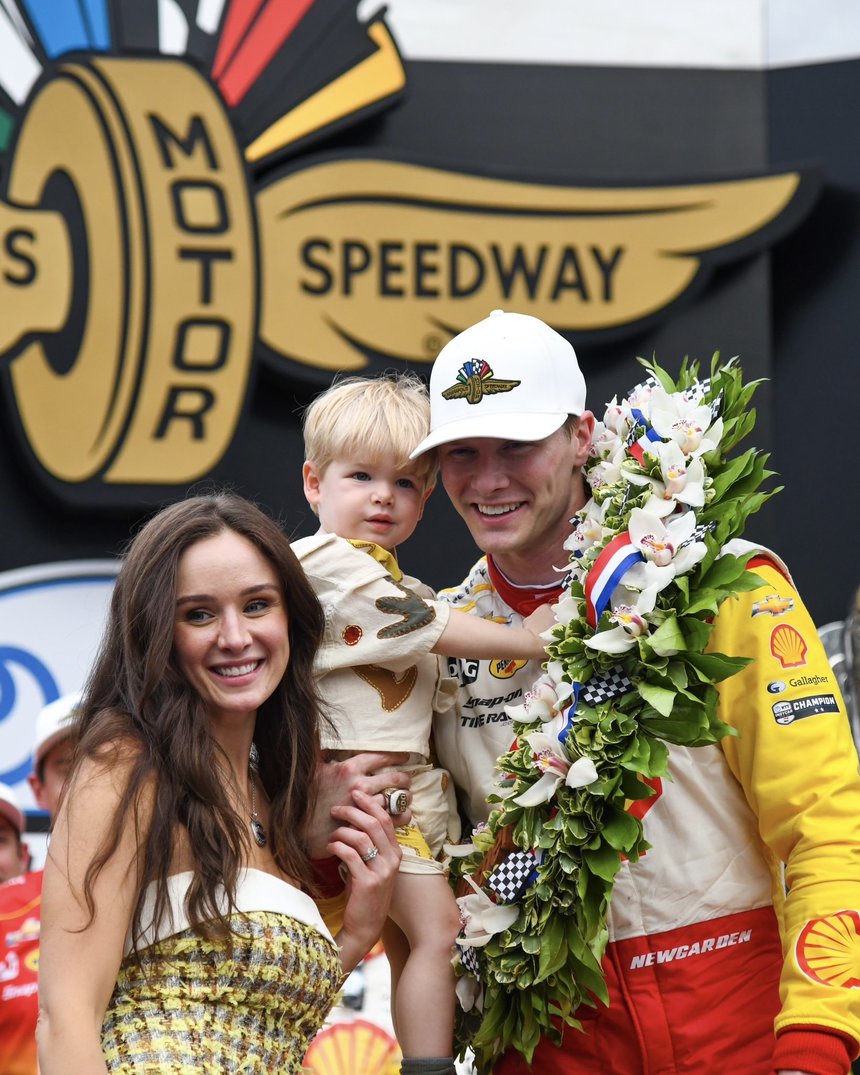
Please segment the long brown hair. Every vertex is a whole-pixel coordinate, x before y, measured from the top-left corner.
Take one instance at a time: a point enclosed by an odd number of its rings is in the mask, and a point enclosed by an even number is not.
[[[194,876],[186,902],[190,923],[226,936],[226,918],[217,896],[222,887],[233,908],[238,873],[249,846],[249,823],[231,807],[218,763],[220,748],[213,737],[202,699],[179,671],[173,647],[178,563],[183,552],[197,542],[229,529],[252,543],[271,564],[282,586],[289,627],[290,659],[281,683],[258,711],[254,735],[261,781],[271,801],[269,835],[274,860],[283,872],[305,883],[310,879],[305,833],[314,802],[320,708],[312,668],[324,625],[321,607],[282,531],[262,510],[235,494],[221,493],[191,498],[165,508],[145,524],[129,545],[113,592],[107,626],[82,704],[76,768],[85,757],[109,762],[112,757],[131,758],[129,779],[108,836],[85,873],[84,895],[91,918],[96,913],[92,889],[99,872],[115,852],[126,824],[134,824],[138,847],[138,892],[130,931],[135,949],[140,941],[144,895],[149,882],[156,882],[155,921],[159,922],[167,904],[166,882],[178,825],[185,829],[194,861]],[[141,825],[141,801],[146,791],[148,815],[151,790],[151,820]]]

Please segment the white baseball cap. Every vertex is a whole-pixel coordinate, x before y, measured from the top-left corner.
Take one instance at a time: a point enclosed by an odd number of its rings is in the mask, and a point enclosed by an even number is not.
[[[560,428],[569,415],[579,415],[585,410],[586,388],[573,346],[544,322],[530,315],[494,310],[487,318],[462,331],[444,346],[434,362],[430,378],[431,432],[411,454],[411,459],[438,445],[463,438],[486,437],[522,441],[542,440]]]
[[[34,769],[38,770],[39,765],[46,754],[60,741],[73,731],[73,726],[82,697],[81,691],[64,695],[43,707],[38,713],[35,723]]]
[[[0,782],[0,812],[18,832],[19,836],[23,833],[25,825],[24,819],[17,796],[11,787],[4,783]]]

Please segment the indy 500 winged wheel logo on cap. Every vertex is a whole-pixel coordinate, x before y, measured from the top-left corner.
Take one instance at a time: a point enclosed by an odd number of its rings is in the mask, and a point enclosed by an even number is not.
[[[541,1035],[558,1041],[564,1024],[575,1026],[578,1005],[608,999],[600,964],[607,939],[607,909],[621,858],[635,861],[647,848],[633,801],[649,799],[655,779],[667,775],[668,743],[694,747],[716,742],[732,731],[717,717],[717,683],[740,671],[747,659],[705,652],[715,614],[726,597],[763,584],[747,567],[748,555],[732,556],[725,544],[742,533],[747,518],[773,494],[760,489],[769,475],[765,456],[754,448],[728,458],[755,423],[749,403],[756,384],[745,384],[735,360],[722,365],[715,354],[709,379],[699,380],[697,365],[683,364],[677,383],[655,363],[643,362],[651,376],[622,401],[613,400],[596,430],[586,474],[593,497],[574,519],[569,540],[569,584],[554,610],[559,623],[551,630],[546,669],[520,706],[509,708],[517,739],[498,764],[503,776],[488,825],[473,832],[471,844],[451,846],[453,879],[469,893],[459,898],[462,922],[456,961],[461,1008],[460,1044],[472,1044],[486,1070],[505,1049],[515,1048],[530,1061]]]

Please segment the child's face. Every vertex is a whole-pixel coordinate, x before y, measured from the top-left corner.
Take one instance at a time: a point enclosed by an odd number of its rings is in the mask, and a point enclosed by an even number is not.
[[[309,504],[317,508],[322,529],[345,538],[371,541],[390,551],[410,537],[422,515],[429,490],[425,492],[423,475],[412,468],[400,469],[385,463],[360,463],[352,460],[334,459],[321,477],[310,462],[304,463],[304,491]]]

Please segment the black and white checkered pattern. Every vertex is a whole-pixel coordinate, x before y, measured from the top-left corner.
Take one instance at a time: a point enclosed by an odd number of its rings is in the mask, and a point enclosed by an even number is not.
[[[476,978],[481,979],[480,968],[480,963],[474,947],[470,946],[460,946],[458,943],[457,947],[463,967]]]
[[[534,855],[530,852],[522,851],[513,851],[494,869],[487,879],[487,885],[496,894],[497,902],[504,904],[516,902],[531,883],[536,866]]]
[[[592,677],[587,683],[582,686],[580,693],[580,700],[592,707],[596,707],[602,703],[627,693],[633,689],[633,685],[620,665],[616,665],[608,671]]]
[[[624,399],[628,400],[644,389],[657,387],[659,383],[653,375],[649,374],[644,380],[635,385],[625,393]]]
[[[700,524],[696,526],[690,536],[680,544],[679,548],[683,548],[696,542],[703,541],[705,536],[716,528],[716,523],[712,522],[707,524]]]

